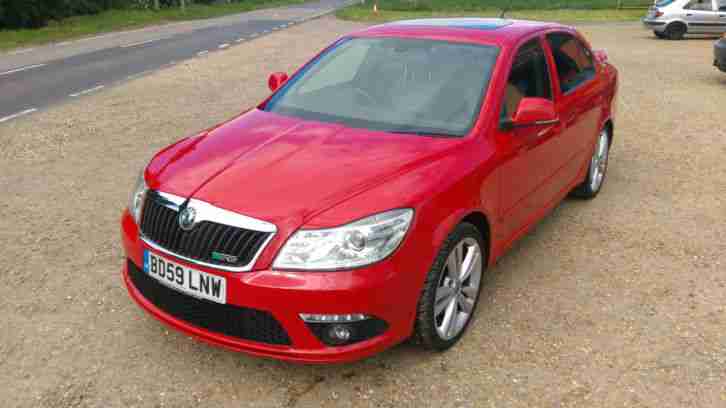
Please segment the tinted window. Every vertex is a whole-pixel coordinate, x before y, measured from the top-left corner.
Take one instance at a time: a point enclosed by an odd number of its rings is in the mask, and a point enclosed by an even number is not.
[[[692,10],[709,11],[714,11],[713,9],[713,5],[712,0],[693,0],[684,7],[686,9]]]
[[[461,136],[467,133],[476,119],[499,49],[489,46],[432,40],[397,38],[356,38],[345,40],[320,56],[289,81],[265,106],[265,110],[306,119],[343,124],[347,126],[394,132]]]
[[[718,4],[719,11],[726,11],[726,0],[719,0],[717,4]]]
[[[595,72],[592,56],[590,50],[586,47],[575,37],[569,34],[563,33],[547,34],[547,39],[551,47],[562,92],[566,93],[593,77]]]
[[[521,47],[514,60],[505,91],[504,102],[502,117],[510,119],[516,111],[522,99],[526,97],[537,97],[541,98],[552,99],[550,77],[544,51],[538,39],[530,41]]]

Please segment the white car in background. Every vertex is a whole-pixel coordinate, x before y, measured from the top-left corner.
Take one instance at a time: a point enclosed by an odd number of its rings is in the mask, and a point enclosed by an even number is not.
[[[649,10],[642,23],[658,37],[674,40],[680,40],[687,34],[710,34],[719,35],[726,32],[726,0],[657,0]]]

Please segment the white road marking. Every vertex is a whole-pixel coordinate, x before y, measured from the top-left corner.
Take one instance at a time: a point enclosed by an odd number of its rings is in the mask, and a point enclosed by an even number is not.
[[[262,32],[263,34],[268,33],[271,31],[269,30],[263,30]]]
[[[31,69],[42,67],[46,65],[47,64],[35,64],[37,65],[32,65],[18,68],[0,73],[0,76],[7,75]]]
[[[26,115],[34,112],[38,110],[35,108],[32,108],[7,116],[0,118],[0,123],[6,122],[24,115]]]
[[[134,74],[128,76],[127,79],[128,80],[136,79],[137,78],[150,73],[154,70],[152,69],[148,69],[150,70],[145,70],[141,72]]]
[[[71,94],[68,96],[72,97],[76,97],[87,94],[93,92],[97,91],[104,88],[106,86],[102,85],[98,85],[98,86],[81,91],[77,93]]]
[[[85,38],[80,38],[82,39],[75,40],[75,42],[82,42],[94,40],[106,37],[119,35],[121,33],[109,33],[107,34],[98,35],[94,36]]]
[[[122,48],[128,48],[147,44],[165,39],[166,38],[155,38],[157,39],[152,39],[133,43],[122,45],[119,46]]]
[[[224,49],[229,47],[231,45],[227,43],[223,43],[225,44],[221,44],[217,47],[220,49]]]
[[[197,56],[203,56],[209,53],[209,51],[207,50],[203,50],[205,51],[201,51],[197,53]]]
[[[24,54],[35,50],[37,48],[25,48],[27,49],[22,49],[8,53],[8,55],[15,55]]]
[[[240,43],[246,40],[244,38],[240,38],[235,40],[236,43]]]
[[[260,34],[258,33],[252,33],[251,35],[250,33],[250,38],[254,38],[258,36]]]

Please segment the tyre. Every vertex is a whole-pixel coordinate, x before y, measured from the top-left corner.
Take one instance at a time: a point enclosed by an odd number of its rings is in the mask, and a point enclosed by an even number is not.
[[[654,31],[655,36],[660,39],[665,39],[666,37],[666,35],[665,34],[660,32]]]
[[[487,262],[488,253],[480,232],[473,224],[462,223],[451,233],[444,243],[428,273],[418,305],[413,340],[427,349],[443,351],[457,343],[467,329],[477,306]]]
[[[666,27],[665,34],[668,39],[673,40],[682,40],[687,31],[687,28],[685,24],[681,23],[671,23]]]
[[[594,150],[586,176],[584,181],[573,190],[571,195],[579,198],[590,199],[594,198],[600,191],[604,182],[607,170],[610,145],[610,137],[608,129],[603,129],[598,137],[597,143]]]

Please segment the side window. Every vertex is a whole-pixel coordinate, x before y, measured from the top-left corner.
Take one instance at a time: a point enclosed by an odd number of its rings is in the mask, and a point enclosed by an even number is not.
[[[685,5],[684,9],[690,10],[707,11],[713,11],[713,5],[712,0],[694,0]]]
[[[719,11],[726,11],[726,0],[719,0],[718,3],[718,7]]]
[[[547,35],[547,39],[551,47],[557,70],[561,90],[564,94],[577,87],[593,77],[595,73],[595,69],[592,56],[591,51],[585,46],[575,37],[566,33],[556,33]]]
[[[538,38],[524,44],[519,50],[514,60],[507,83],[506,87],[502,112],[502,119],[511,119],[518,107],[522,99],[526,97],[537,97],[541,98],[552,99],[550,76],[548,69],[544,51]]]

